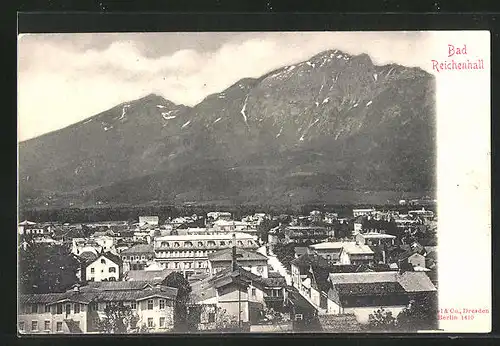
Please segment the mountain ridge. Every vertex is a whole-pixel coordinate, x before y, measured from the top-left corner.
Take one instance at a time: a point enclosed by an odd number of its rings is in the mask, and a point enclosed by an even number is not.
[[[100,200],[162,200],[169,201],[227,199],[240,203],[274,200],[279,203],[298,195],[305,195],[304,201],[321,199],[334,190],[343,189],[427,191],[435,189],[435,140],[434,77],[423,70],[393,64],[376,66],[367,54],[351,56],[336,49],[317,54],[305,61],[275,69],[257,78],[242,78],[224,90],[209,95],[193,107],[179,105],[154,94],[120,104],[85,120],[51,133],[49,137],[40,136],[20,144],[20,185],[27,204],[53,203],[54,199],[90,203]],[[38,171],[37,178],[26,178]],[[419,168],[420,176],[412,171]],[[53,157],[56,152],[61,160]]]

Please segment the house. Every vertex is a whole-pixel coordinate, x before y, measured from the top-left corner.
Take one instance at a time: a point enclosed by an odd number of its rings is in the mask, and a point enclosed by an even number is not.
[[[139,224],[143,225],[146,224],[154,226],[157,226],[159,223],[159,217],[157,216],[139,216]]]
[[[326,212],[324,215],[323,220],[325,223],[332,224],[338,219],[338,213]]]
[[[79,256],[81,253],[86,252],[93,252],[97,254],[103,251],[103,247],[99,244],[93,239],[77,238],[73,238],[72,240],[71,251],[74,255]]]
[[[43,225],[33,222],[26,220],[24,221],[19,223],[18,226],[18,234],[21,235],[47,236],[51,234],[51,226],[49,225]]]
[[[104,232],[96,232],[91,236],[91,240],[93,240],[101,247],[104,252],[113,252],[114,254],[118,254],[115,247],[115,243],[116,239],[112,236],[106,235],[108,233]]]
[[[119,254],[123,262],[123,268],[124,272],[131,270],[139,270],[143,269],[148,265],[154,260],[154,248],[153,244],[137,244],[125,250],[124,250]]]
[[[259,320],[261,312],[265,306],[272,306],[277,309],[283,308],[283,305],[286,300],[286,282],[284,277],[280,277],[264,278],[254,274],[238,265],[235,265],[230,268],[224,269],[213,276],[191,284],[192,289],[190,302],[193,310],[195,306],[214,306],[220,310],[224,310],[245,328]],[[207,323],[215,323],[215,315],[212,316]],[[210,326],[200,326],[200,329],[210,329]]]
[[[355,236],[356,241],[360,244],[365,245],[373,246],[394,245],[397,237],[393,235],[370,231],[372,232],[360,233]]]
[[[397,316],[416,296],[424,294],[436,294],[436,289],[426,274],[422,272],[412,272],[386,271],[384,272],[330,273],[328,281],[331,285],[328,294],[328,314],[354,314],[360,323],[367,323],[369,316],[375,310],[382,307],[386,310],[392,312],[393,316]]]
[[[262,254],[254,251],[250,251],[240,248],[236,248],[236,253],[238,264],[244,269],[264,278],[268,278],[268,257]],[[209,254],[208,257],[208,269],[210,274],[214,275],[218,272],[228,268],[231,268],[233,260],[233,249],[228,248]]]
[[[398,263],[399,267],[401,267],[401,263],[406,262],[404,263],[411,264],[411,266],[417,270],[420,268],[426,269],[426,260],[425,256],[419,253],[412,250],[408,250],[401,254],[398,259]]]
[[[231,221],[223,219],[219,219],[214,222],[212,227],[214,231],[219,232],[241,232],[253,234],[257,234],[257,230],[254,224],[246,222],[238,221]]]
[[[175,235],[156,237],[154,240],[155,261],[162,265],[164,268],[175,269],[184,273],[188,277],[197,271],[208,272],[208,255],[223,249],[232,247],[233,243],[233,234],[228,233],[224,234]],[[259,246],[256,237],[245,233],[234,233],[237,247],[248,250],[256,250]]]
[[[161,283],[153,285],[147,282],[120,282],[93,282],[81,287],[75,286],[73,290],[62,293],[20,295],[19,300],[18,327],[21,334],[67,334],[94,333],[98,332],[97,322],[105,316],[105,309],[108,304],[116,303],[130,306],[134,315],[138,317],[138,326],[145,325],[150,332],[166,332],[172,329],[175,316],[174,304],[177,294],[177,288],[168,287]]]
[[[327,228],[323,227],[315,226],[285,226],[284,233],[285,237],[284,239],[286,243],[291,243],[291,242],[300,244],[309,243],[318,243],[327,240],[330,236],[330,232]]]
[[[207,215],[207,219],[210,219],[214,221],[219,220],[224,220],[228,221],[232,219],[232,214],[229,212],[208,212]]]
[[[340,255],[339,262],[341,264],[370,264],[374,263],[374,259],[375,253],[368,245],[364,245],[357,242],[343,242],[342,251]]]
[[[365,208],[363,209],[353,209],[353,217],[355,218],[359,216],[369,215],[370,214],[376,211],[375,210],[374,208]]]
[[[336,264],[340,263],[340,256],[345,243],[343,242],[325,242],[321,243],[315,244],[309,246],[310,250],[322,257],[331,263],[335,263]]]
[[[82,281],[120,281],[122,274],[122,261],[118,256],[113,254],[109,252],[104,252],[99,254],[95,260],[86,262],[83,264],[82,271]]]

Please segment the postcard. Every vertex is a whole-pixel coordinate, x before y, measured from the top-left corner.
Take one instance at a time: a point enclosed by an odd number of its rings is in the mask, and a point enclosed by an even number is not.
[[[18,331],[24,336],[43,334],[305,333],[489,333],[492,319],[491,260],[490,35],[489,31],[400,31],[310,32],[199,32],[19,34],[18,43]]]

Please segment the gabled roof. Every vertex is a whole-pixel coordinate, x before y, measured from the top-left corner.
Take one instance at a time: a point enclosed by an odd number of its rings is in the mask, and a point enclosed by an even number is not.
[[[258,261],[267,260],[268,258],[264,255],[260,253],[253,251],[249,251],[241,248],[237,248],[236,251],[239,260],[253,260]],[[232,261],[232,248],[227,248],[215,252],[208,255],[208,261]]]
[[[98,257],[94,252],[88,251],[84,251],[78,256],[82,262],[86,263],[90,263],[95,261]]]
[[[89,265],[97,261],[102,257],[104,257],[109,260],[115,264],[120,265],[122,264],[122,261],[120,257],[110,252],[106,252],[104,253],[99,253],[94,261],[88,262],[87,261],[87,265]]]
[[[141,253],[153,253],[154,251],[153,244],[137,244],[121,252],[121,254],[125,254],[134,253],[132,254]]]
[[[347,287],[356,287],[356,290],[361,291],[361,286],[367,287],[371,287],[372,291],[376,291],[374,287],[379,287],[383,292],[390,293],[389,287],[385,284],[391,283],[400,285],[405,292],[432,292],[437,290],[428,277],[425,272],[411,272],[411,271],[400,273],[396,271],[389,271],[387,272],[368,272],[346,273],[330,273],[329,278],[330,282],[336,287],[344,287],[341,285],[349,285]],[[368,292],[369,292],[368,288],[364,288]]]
[[[328,267],[329,267],[329,263],[322,257],[316,254],[312,253],[307,253],[291,261],[290,263],[296,266],[301,268],[313,266]]]
[[[165,269],[161,270],[132,270],[128,271],[125,275],[126,277],[126,281],[152,281],[150,282],[162,281],[171,273],[175,270],[172,269]]]

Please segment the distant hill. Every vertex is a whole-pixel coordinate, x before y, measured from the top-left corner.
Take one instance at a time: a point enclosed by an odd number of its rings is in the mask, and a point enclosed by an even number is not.
[[[154,94],[122,104],[69,127],[20,143],[19,148],[20,201],[26,206],[55,206],[109,204],[209,202],[286,204],[323,202],[330,203],[366,202],[366,198],[395,198],[428,194],[435,190],[435,81],[431,75],[420,69],[395,65],[375,66],[367,54],[352,56],[335,49],[321,53],[302,63],[283,67],[256,79],[243,79],[221,92],[209,96],[192,108],[175,104]]]

